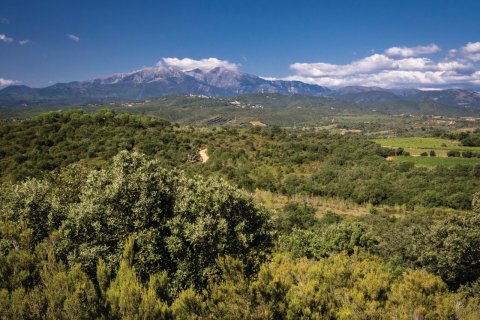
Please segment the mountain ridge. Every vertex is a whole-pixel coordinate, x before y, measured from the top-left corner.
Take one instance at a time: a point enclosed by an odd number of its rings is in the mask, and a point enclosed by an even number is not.
[[[316,95],[327,93],[330,89],[297,81],[266,80],[257,76],[223,68],[216,68],[206,71],[198,69],[188,71],[184,71],[174,68],[162,66],[147,68],[128,73],[119,73],[111,76],[82,81],[76,81],[65,83],[59,83],[43,88],[30,88],[26,86],[10,86],[0,90],[0,103],[5,105],[10,99],[11,103],[47,101],[63,98],[94,100],[122,100],[134,100],[174,94],[200,94],[212,96],[231,96],[252,93],[270,93]]]
[[[68,105],[90,103],[101,103],[114,101],[147,99],[161,96],[181,94],[193,94],[219,97],[261,93],[268,94],[297,95],[324,97],[357,104],[363,107],[372,107],[380,104],[431,103],[456,107],[460,109],[480,109],[480,93],[472,90],[456,89],[449,89],[428,91],[417,89],[390,89],[378,87],[356,86],[347,86],[334,90],[326,87],[299,81],[275,80],[268,80],[255,75],[220,67],[207,70],[198,69],[184,70],[167,66],[157,66],[88,80],[59,83],[43,88],[33,88],[23,85],[13,85],[0,90],[0,106]]]

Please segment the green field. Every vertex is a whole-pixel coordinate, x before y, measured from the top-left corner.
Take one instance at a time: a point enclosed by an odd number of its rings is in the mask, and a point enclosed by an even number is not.
[[[398,137],[396,138],[385,138],[373,139],[373,141],[383,146],[390,147],[400,147],[414,156],[406,156],[394,157],[394,161],[405,162],[412,162],[417,166],[432,168],[440,165],[444,166],[465,165],[471,165],[480,164],[480,158],[469,158],[447,157],[448,150],[480,152],[480,147],[475,147],[461,146],[458,141],[439,138],[425,137]],[[424,152],[428,152],[433,149],[436,153],[436,157],[427,157],[417,156]]]
[[[432,168],[438,166],[446,166],[448,167],[456,165],[473,165],[480,164],[480,158],[467,158],[447,157],[449,158],[443,157],[422,157],[402,156],[394,157],[394,161],[403,162],[413,162],[416,166],[423,167]]]
[[[480,147],[473,147],[461,146],[459,142],[457,141],[439,138],[425,137],[398,137],[396,138],[386,138],[372,139],[377,143],[383,146],[394,147],[400,147],[411,153],[413,155],[417,155],[425,151],[431,150],[435,150],[438,156],[446,156],[446,151],[452,150],[459,151],[467,151],[480,152]]]
[[[385,138],[374,139],[372,140],[384,146],[401,147],[406,149],[407,148],[435,150],[441,150],[476,151],[480,151],[480,147],[473,147],[461,146],[459,142],[457,141],[439,138],[425,137],[400,137],[396,138]]]

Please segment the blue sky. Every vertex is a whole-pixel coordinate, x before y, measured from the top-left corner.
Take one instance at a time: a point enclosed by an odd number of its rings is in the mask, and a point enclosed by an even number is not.
[[[40,1],[2,0],[0,4],[0,85],[15,83],[38,87],[58,82],[81,80],[153,66],[164,58],[177,58],[169,61],[171,66],[186,65],[191,61],[212,58],[242,71],[266,77],[293,79],[335,87],[356,84],[381,85],[392,87],[480,87],[480,1],[459,0],[413,1],[260,1],[119,1],[66,1],[46,0]]]

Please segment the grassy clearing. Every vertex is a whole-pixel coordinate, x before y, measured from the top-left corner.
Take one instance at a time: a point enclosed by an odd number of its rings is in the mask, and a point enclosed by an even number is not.
[[[373,139],[373,141],[383,146],[396,147],[401,147],[413,155],[418,155],[423,152],[427,152],[434,149],[438,157],[447,157],[447,151],[451,150],[454,151],[467,151],[480,152],[480,147],[473,147],[461,146],[459,142],[447,139],[426,137],[400,137],[396,138],[387,138]]]
[[[431,168],[438,166],[446,166],[448,167],[456,165],[473,165],[480,164],[480,158],[468,158],[446,157],[420,157],[402,156],[397,157],[393,157],[394,161],[403,162],[413,162],[417,166]]]
[[[458,141],[454,141],[446,139],[426,137],[398,137],[394,138],[385,138],[373,139],[375,142],[385,146],[400,147],[405,148],[428,149],[441,149],[452,150],[452,148],[460,147]]]
[[[347,200],[331,198],[316,197],[304,195],[295,195],[290,197],[262,190],[257,189],[253,195],[256,202],[261,204],[270,209],[281,210],[286,205],[290,203],[300,202],[301,203],[307,203],[317,209],[317,217],[320,217],[328,212],[333,212],[340,215],[359,216],[369,214],[371,206],[370,204],[357,204]]]
[[[368,203],[362,204],[358,204],[347,200],[336,198],[318,197],[303,195],[297,195],[290,197],[267,191],[257,189],[253,194],[255,201],[269,209],[281,211],[283,207],[290,203],[307,203],[317,209],[316,216],[317,219],[321,219],[326,213],[331,212],[345,217],[350,216],[358,217],[372,214],[372,208],[375,208],[376,213],[390,216],[401,219],[409,216],[413,213],[430,215],[433,219],[437,219],[448,216],[450,214],[463,212],[458,210],[447,208],[427,208],[420,206],[415,206],[413,210],[405,205],[386,205],[374,206]]]

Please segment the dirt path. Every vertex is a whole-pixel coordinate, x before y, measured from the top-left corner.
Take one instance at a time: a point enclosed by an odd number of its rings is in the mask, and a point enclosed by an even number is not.
[[[199,154],[202,160],[202,163],[206,163],[209,159],[209,157],[207,153],[208,149],[206,148],[199,150]]]
[[[267,127],[267,125],[266,124],[259,121],[250,121],[250,123],[252,126]]]

